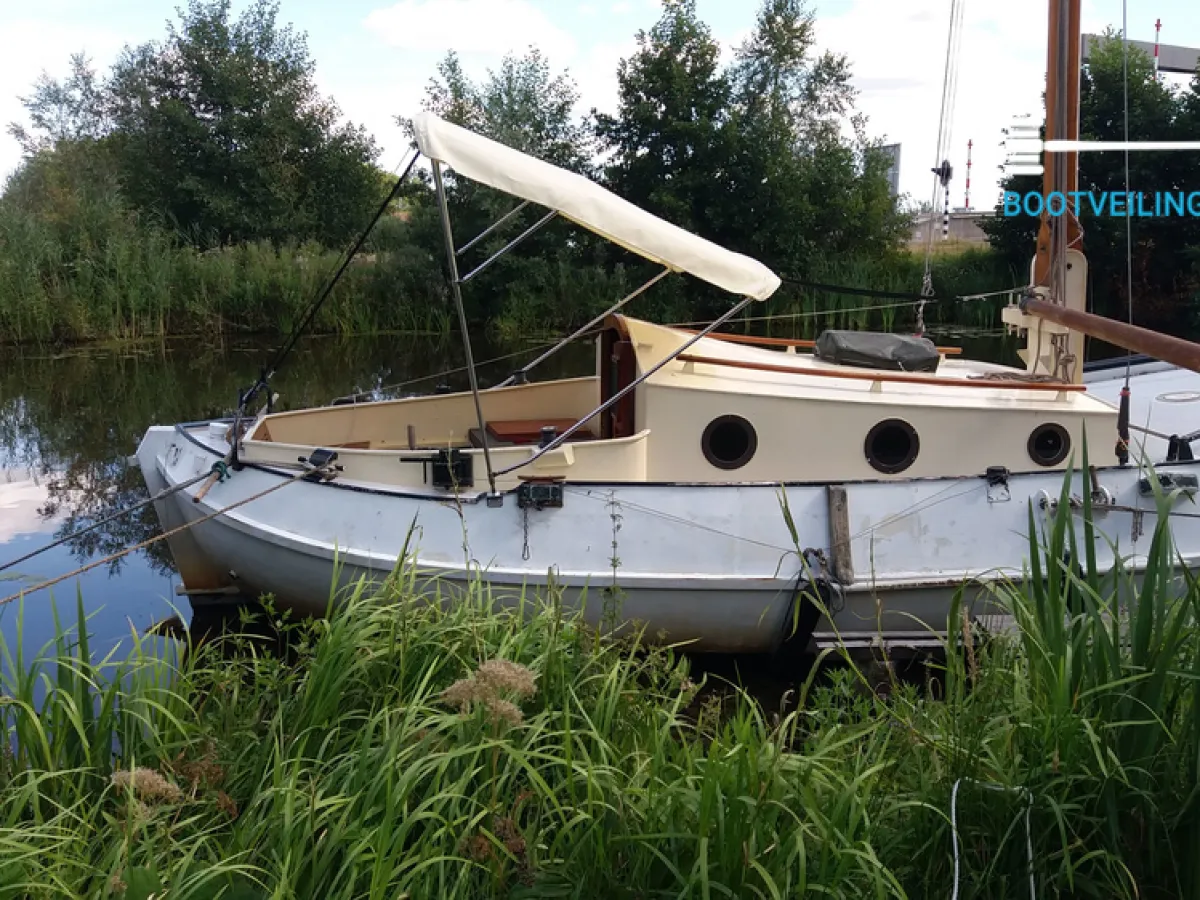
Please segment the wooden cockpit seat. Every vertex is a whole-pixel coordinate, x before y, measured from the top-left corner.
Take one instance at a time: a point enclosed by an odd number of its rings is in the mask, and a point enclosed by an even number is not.
[[[468,441],[473,448],[479,449],[483,448],[484,444],[483,432],[477,427],[468,429],[467,433]],[[513,442],[500,440],[489,434],[487,444],[489,448],[504,447],[514,446]]]
[[[548,419],[500,420],[487,422],[487,441],[489,447],[508,447],[522,445],[538,444],[542,441],[543,428],[549,426],[554,428],[555,435],[560,434],[575,424],[576,420],[571,418],[546,418]],[[595,436],[589,429],[581,428],[573,433],[567,438],[568,442],[594,440]],[[483,437],[478,428],[468,429],[468,440],[474,448],[483,448]]]

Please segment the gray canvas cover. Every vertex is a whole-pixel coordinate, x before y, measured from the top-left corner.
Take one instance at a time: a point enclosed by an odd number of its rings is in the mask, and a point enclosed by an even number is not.
[[[914,372],[934,372],[938,367],[940,356],[934,344],[927,338],[907,335],[843,330],[826,330],[817,338],[814,353],[815,358],[842,365]]]

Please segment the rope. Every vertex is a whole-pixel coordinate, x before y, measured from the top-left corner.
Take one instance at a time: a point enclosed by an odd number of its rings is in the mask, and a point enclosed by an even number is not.
[[[0,606],[4,605],[83,573],[121,558],[130,553],[150,546],[158,542],[269,494],[316,472],[320,474],[326,467],[316,467],[310,470],[307,469],[260,492],[224,507],[202,517],[184,524],[147,540],[72,571],[0,599]],[[212,472],[207,472],[201,477],[208,477]]]
[[[4,571],[56,547],[82,536],[113,521],[124,517],[156,501],[164,499],[196,483],[222,471],[224,463],[218,462],[208,471],[194,477],[171,488],[166,489],[134,505],[103,518],[86,527],[71,533],[51,543],[8,562],[0,566],[0,571]]]

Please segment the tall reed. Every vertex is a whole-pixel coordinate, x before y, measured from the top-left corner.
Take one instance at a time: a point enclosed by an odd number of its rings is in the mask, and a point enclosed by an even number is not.
[[[131,635],[127,655],[91,662],[81,601],[75,626],[36,659],[4,646],[3,722],[13,748],[0,774],[0,896],[98,896],[273,897],[778,897],[817,894],[846,898],[950,896],[957,874],[960,897],[1027,897],[1030,849],[1037,896],[1140,897],[1193,896],[1198,887],[1196,798],[1200,734],[1196,579],[1175,565],[1166,515],[1160,515],[1138,572],[1124,562],[1105,573],[1093,552],[1090,500],[1071,512],[1068,480],[1049,525],[1031,508],[1029,569],[1024,580],[995,587],[1017,628],[976,641],[957,604],[949,612],[945,663],[929,688],[900,682],[876,692],[850,664],[816,669],[799,687],[800,707],[781,717],[735,686],[723,703],[673,649],[599,635],[557,596],[504,595],[477,584],[452,603],[419,602],[414,571],[403,567],[381,588],[351,590],[324,620],[293,622],[266,604],[262,616],[289,635],[286,654],[267,653],[252,629],[165,659],[151,640]]]

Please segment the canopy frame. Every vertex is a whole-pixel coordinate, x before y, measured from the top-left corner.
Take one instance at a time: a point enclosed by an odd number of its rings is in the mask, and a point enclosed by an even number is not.
[[[524,467],[562,444],[592,418],[603,413],[686,350],[754,302],[767,299],[779,285],[781,280],[760,263],[732,252],[653,216],[582,177],[443,121],[425,112],[415,120],[418,148],[430,161],[441,218],[452,291],[459,321],[489,487],[486,505],[501,508],[504,496],[497,489],[496,478]],[[461,287],[559,215],[663,267],[654,276],[492,389],[525,383],[529,372],[671,273],[684,271],[736,294],[734,286],[747,288],[735,305],[560,434],[540,446],[528,458],[496,472],[493,467]],[[523,201],[460,248],[455,247],[446,191],[441,166],[455,168],[456,174],[517,196]],[[532,202],[550,211],[465,276],[459,276],[458,258],[521,213]],[[459,142],[468,172],[457,171],[453,152],[437,153],[438,135],[430,135],[430,129],[440,130],[443,141]],[[496,167],[492,155],[519,166],[523,182],[515,176],[508,180]],[[544,201],[559,196],[571,212]]]

